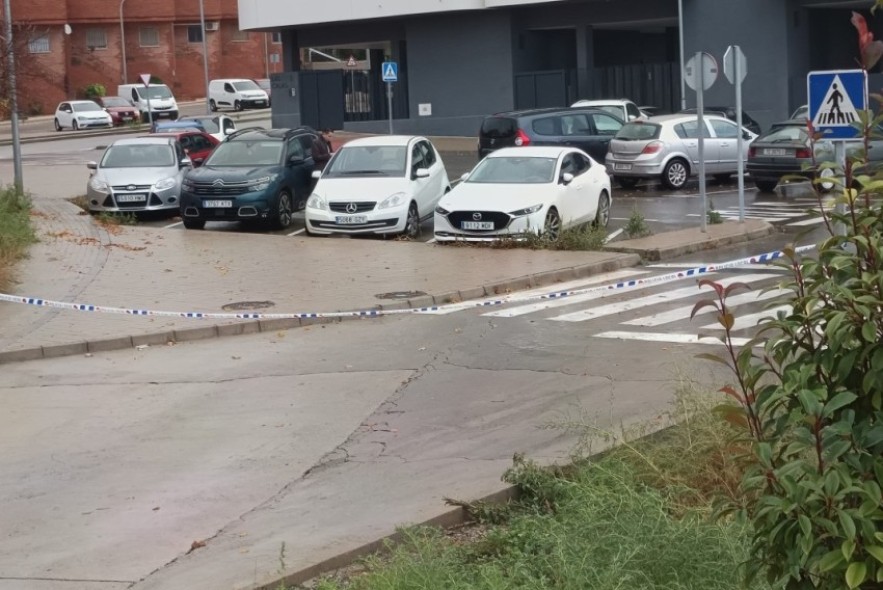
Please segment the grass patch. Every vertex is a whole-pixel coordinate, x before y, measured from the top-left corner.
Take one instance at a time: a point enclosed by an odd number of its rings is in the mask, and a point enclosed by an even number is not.
[[[138,219],[134,213],[101,212],[96,215],[95,219],[98,223],[105,226],[137,225]]]
[[[579,226],[561,230],[557,239],[553,239],[546,234],[538,234],[531,232],[509,236],[505,236],[493,241],[481,242],[456,241],[445,244],[466,247],[471,247],[497,249],[519,249],[571,251],[601,251],[608,235],[605,228],[597,228],[590,225]]]
[[[715,414],[707,401],[711,395],[696,395],[692,387],[686,387],[665,419],[674,425],[655,435],[635,440],[641,428],[613,437],[618,446],[599,457],[579,460],[566,467],[541,467],[518,456],[503,478],[520,489],[519,500],[507,506],[466,505],[472,516],[483,525],[482,535],[464,544],[436,529],[419,527],[404,530],[404,542],[364,561],[365,572],[321,580],[313,587],[323,590],[404,590],[413,588],[494,590],[507,588],[605,590],[735,590],[743,587],[739,565],[748,559],[749,533],[744,522],[714,520],[711,500],[719,494],[735,494],[741,467],[730,457],[734,454],[732,432]],[[560,427],[581,431],[587,439],[611,435],[578,420]],[[754,586],[756,590],[770,588],[761,583]],[[656,422],[646,428],[665,426]]]
[[[87,213],[89,212],[89,206],[88,199],[87,195],[83,194],[68,199],[69,202],[75,205]]]
[[[635,239],[650,236],[652,232],[642,213],[635,207],[632,211],[624,230],[630,239]]]
[[[37,241],[35,232],[31,222],[31,201],[28,195],[21,195],[12,187],[0,188],[0,289],[6,291],[13,280],[13,265],[19,260],[25,256],[28,246]]]

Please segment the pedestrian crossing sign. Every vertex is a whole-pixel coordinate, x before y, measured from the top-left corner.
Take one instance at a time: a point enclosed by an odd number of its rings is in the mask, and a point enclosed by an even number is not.
[[[398,82],[398,66],[397,62],[383,62],[381,67],[382,77],[383,82]]]
[[[840,70],[832,71],[809,72],[807,79],[809,118],[814,128],[824,135],[825,139],[840,140],[857,139],[862,135],[856,125],[860,121],[859,112],[868,109],[867,75],[863,70]]]

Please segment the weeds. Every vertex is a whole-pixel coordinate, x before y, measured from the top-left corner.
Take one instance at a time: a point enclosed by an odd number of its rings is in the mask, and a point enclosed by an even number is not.
[[[597,228],[589,225],[561,230],[557,239],[553,239],[547,234],[538,234],[530,232],[511,237],[505,237],[495,241],[480,243],[494,249],[501,249],[524,248],[534,250],[592,251],[601,250],[605,244],[607,233],[604,228]]]
[[[31,202],[29,196],[20,194],[12,187],[0,188],[0,289],[5,291],[8,287],[12,280],[12,268],[15,263],[26,255],[26,251],[29,245],[37,241],[35,233],[31,223]]]
[[[624,229],[629,238],[632,239],[646,237],[652,234],[652,233],[642,213],[635,207],[632,212]]]
[[[70,203],[75,205],[87,213],[89,212],[89,204],[87,195],[83,194],[78,196],[67,199]]]
[[[134,213],[101,212],[96,217],[96,221],[100,224],[105,226],[136,225],[138,220]]]
[[[709,224],[719,224],[723,223],[723,219],[721,214],[715,208],[713,201],[709,200],[709,205],[707,213],[707,220]]]

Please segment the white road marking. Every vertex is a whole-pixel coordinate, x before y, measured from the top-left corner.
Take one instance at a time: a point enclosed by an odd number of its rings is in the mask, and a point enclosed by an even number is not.
[[[621,228],[616,230],[610,234],[604,239],[604,243],[607,243],[614,239],[620,235],[624,232],[624,228]]]
[[[611,220],[622,221],[628,221],[630,218],[615,217],[611,217]],[[660,222],[660,220],[658,219],[651,219],[645,218],[644,221],[649,222]]]
[[[614,331],[609,331],[594,335],[595,337],[624,340],[632,340],[662,343],[689,344],[710,344],[723,345],[722,341],[715,337],[707,337],[690,334],[674,333],[660,333],[638,332]],[[734,337],[732,339],[734,346],[743,346],[751,340],[747,338],[738,338]]]
[[[648,296],[635,299],[629,299],[599,307],[588,309],[551,318],[553,321],[574,322],[581,322],[628,311],[651,305],[695,296],[704,294],[696,285],[679,289],[659,292]],[[718,283],[725,286],[735,282],[748,282],[754,280],[761,280],[770,278],[770,274],[749,274],[721,279]],[[709,273],[703,276],[708,276],[713,273]]]
[[[624,322],[624,325],[651,327],[665,324],[684,319],[689,319],[694,305],[680,307],[676,309]],[[786,289],[776,289],[764,293],[755,291],[732,296],[727,299],[728,306],[732,307],[746,303],[751,303],[758,302],[783,296],[793,292]],[[696,315],[700,315],[717,311],[710,307],[706,307],[699,310]]]
[[[433,238],[424,243],[431,244],[436,242],[436,238]]]
[[[740,330],[757,327],[759,321],[766,318],[775,318],[779,311],[783,311],[787,314],[791,313],[792,309],[791,305],[782,305],[756,313],[742,316],[737,315],[732,330]],[[700,329],[712,330],[717,329],[723,330],[723,326],[716,322],[705,326]]]
[[[303,229],[297,230],[286,235],[290,237],[291,236],[299,235],[305,232],[305,228],[301,228]]]
[[[798,226],[798,227],[822,224],[825,222],[825,218],[821,217],[817,217],[799,221],[788,223],[787,226]]]
[[[183,221],[179,221],[162,227],[162,229],[170,229],[178,226],[183,224]]]

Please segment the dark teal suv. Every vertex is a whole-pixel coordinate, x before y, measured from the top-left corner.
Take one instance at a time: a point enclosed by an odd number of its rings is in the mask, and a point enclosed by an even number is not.
[[[207,221],[259,221],[277,229],[285,229],[291,224],[293,211],[304,207],[313,183],[312,174],[314,163],[311,156],[312,143],[317,140],[318,132],[306,126],[293,129],[245,129],[235,132],[218,145],[202,166],[187,173],[182,183],[180,209],[184,226],[189,229],[203,229]]]

